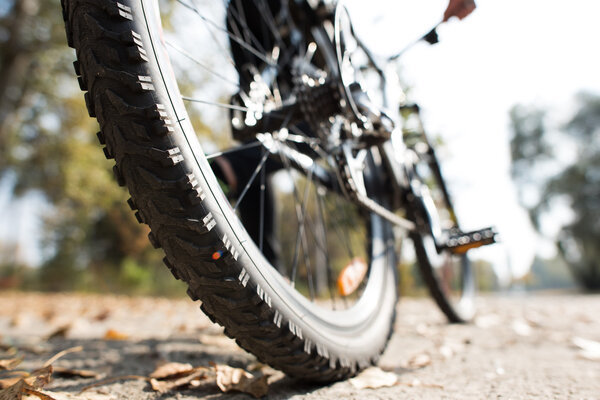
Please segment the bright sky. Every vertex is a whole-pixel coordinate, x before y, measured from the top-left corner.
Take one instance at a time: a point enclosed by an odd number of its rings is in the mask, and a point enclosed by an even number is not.
[[[430,132],[443,138],[448,147],[445,171],[451,183],[460,218],[467,229],[495,225],[501,234],[503,244],[476,251],[473,256],[494,260],[499,271],[511,269],[517,276],[525,273],[536,251],[542,246],[548,254],[548,246],[537,239],[525,212],[518,206],[515,189],[510,180],[509,129],[508,111],[514,104],[523,103],[549,108],[551,119],[564,122],[573,112],[573,95],[582,89],[600,93],[600,54],[598,50],[600,2],[593,0],[476,0],[478,6],[474,13],[463,21],[453,21],[439,28],[440,43],[434,46],[421,42],[402,56],[403,76],[411,88],[411,98],[423,107],[426,126]],[[386,1],[385,17],[370,14],[375,7],[372,1],[359,13],[378,22],[372,26],[377,29],[387,17],[417,7],[416,18],[401,18],[395,22],[396,29],[415,30],[420,34],[437,21],[448,1],[439,0],[419,1]],[[403,42],[398,47],[393,37],[383,46],[397,50],[403,48]],[[384,0],[373,0],[377,5]]]
[[[548,107],[552,118],[562,122],[573,110],[573,94],[584,89],[600,93],[600,55],[598,51],[600,2],[596,0],[476,0],[479,8],[464,21],[453,21],[439,28],[440,43],[433,47],[421,42],[402,56],[404,80],[411,86],[411,98],[422,105],[426,126],[431,133],[441,136],[447,144],[445,172],[451,183],[459,216],[467,229],[495,225],[500,232],[503,244],[480,250],[474,256],[495,261],[498,271],[511,271],[519,275],[526,272],[539,245],[525,213],[517,204],[516,192],[510,180],[508,111],[513,104],[524,103]],[[374,39],[376,47],[393,53],[403,48],[406,43],[424,33],[440,19],[447,0],[369,0],[355,0],[351,3],[368,24],[369,41]],[[21,209],[21,231],[31,232],[30,225],[35,224],[30,207],[23,205],[8,206],[5,199],[0,198],[0,221]],[[15,236],[14,227],[0,223],[0,237]],[[396,32],[381,39],[377,34],[389,27],[384,21],[390,21]],[[26,246],[33,246],[36,239],[26,234]]]

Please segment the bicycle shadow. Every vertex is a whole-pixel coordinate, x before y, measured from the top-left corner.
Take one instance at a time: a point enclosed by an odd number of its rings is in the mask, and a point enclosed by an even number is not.
[[[317,385],[290,378],[279,372],[266,367],[262,372],[255,357],[231,344],[227,344],[228,339],[219,333],[211,334],[216,343],[210,344],[203,343],[196,337],[177,337],[162,339],[128,340],[80,339],[53,338],[46,342],[47,351],[42,354],[25,353],[25,359],[30,365],[41,364],[52,355],[69,348],[82,347],[81,351],[67,354],[52,364],[68,369],[92,371],[99,375],[95,378],[86,378],[56,374],[48,389],[49,393],[58,392],[67,394],[73,398],[86,398],[86,393],[94,398],[99,395],[114,396],[119,399],[141,400],[152,399],[160,400],[175,399],[247,399],[253,397],[244,393],[232,392],[223,393],[217,386],[213,377],[207,379],[194,388],[186,387],[178,388],[163,394],[154,391],[149,382],[149,376],[160,362],[174,362],[210,368],[215,364],[250,370],[254,373],[270,375],[267,399],[285,399],[299,395],[314,394],[338,385],[341,389],[350,384],[346,381],[338,382],[327,385]],[[395,370],[395,374],[402,374],[403,370]]]

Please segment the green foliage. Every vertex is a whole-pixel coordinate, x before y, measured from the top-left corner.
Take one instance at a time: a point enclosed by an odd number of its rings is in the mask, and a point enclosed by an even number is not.
[[[418,265],[416,262],[412,262],[402,261],[398,267],[399,295],[403,297],[410,296],[420,297],[425,296],[429,293],[420,273]]]
[[[568,267],[562,258],[546,259],[542,259],[537,256],[532,265],[527,284],[528,289],[564,289],[573,288],[575,284],[573,277],[569,272],[569,268]]]
[[[476,281],[476,287],[478,292],[491,292],[498,291],[500,286],[499,283],[498,278],[493,268],[492,263],[481,259],[479,260],[472,260],[472,268],[474,269],[474,273]]]
[[[553,206],[559,202],[565,204],[574,212],[574,218],[563,226],[556,240],[560,253],[568,264],[575,278],[581,286],[589,290],[600,290],[600,199],[600,97],[587,93],[583,93],[578,96],[579,111],[568,122],[555,133],[548,129],[544,112],[540,110],[528,110],[522,107],[515,107],[511,113],[513,132],[513,139],[511,144],[513,163],[512,175],[520,185],[523,192],[535,185],[537,190],[537,195],[533,197],[522,196],[522,201],[529,209],[532,220],[539,230],[541,216],[552,214]],[[552,157],[561,145],[573,147],[575,155],[566,162]],[[539,172],[550,169],[557,171],[551,174]]]
[[[17,197],[34,191],[42,194],[51,207],[43,222],[45,250],[49,255],[38,270],[17,265],[18,260],[3,259],[3,277],[8,286],[26,287],[41,290],[56,290],[168,292],[172,291],[170,274],[161,261],[162,254],[151,247],[147,241],[148,228],[137,223],[126,203],[127,193],[117,186],[112,175],[112,163],[106,160],[96,139],[97,123],[89,117],[73,69],[74,52],[67,46],[59,1],[46,0],[0,0],[0,178],[9,174],[17,178],[13,192]],[[10,254],[10,250],[4,249],[1,254]]]

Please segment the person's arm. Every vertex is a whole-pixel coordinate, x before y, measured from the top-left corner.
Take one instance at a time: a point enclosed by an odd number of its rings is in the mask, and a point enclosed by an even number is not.
[[[461,20],[471,14],[476,7],[475,0],[450,0],[447,8],[444,14],[443,22],[447,21],[453,17],[457,17]]]

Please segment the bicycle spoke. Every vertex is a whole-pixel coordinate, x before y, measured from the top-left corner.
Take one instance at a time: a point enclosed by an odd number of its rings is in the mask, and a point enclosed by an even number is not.
[[[220,48],[238,72],[240,81],[228,72],[181,47],[182,41],[165,41],[184,69],[206,71],[207,78],[224,82],[237,90],[239,99],[230,103],[219,101],[220,94],[210,95],[215,101],[196,98],[196,90],[180,98],[187,103],[197,103],[228,110],[240,111],[235,116],[242,119],[252,116],[262,121],[260,126],[239,128],[239,135],[233,137],[253,139],[234,147],[219,146],[215,152],[205,155],[207,161],[227,155],[262,146],[261,150],[251,151],[251,174],[237,198],[231,202],[233,211],[239,213],[249,201],[258,201],[258,221],[241,219],[243,224],[256,224],[245,227],[251,232],[259,251],[263,253],[270,251],[272,223],[269,219],[269,196],[284,204],[284,209],[295,215],[297,230],[294,235],[290,230],[296,224],[282,230],[289,233],[283,240],[288,243],[281,263],[267,257],[293,287],[314,303],[320,298],[326,301],[330,309],[337,310],[351,307],[365,286],[347,296],[341,296],[337,289],[337,271],[356,256],[352,245],[356,235],[364,231],[355,229],[355,211],[352,204],[341,193],[326,141],[308,129],[289,124],[293,116],[294,100],[286,75],[281,75],[279,71],[291,64],[292,57],[300,57],[305,64],[313,63],[315,68],[319,68],[316,55],[324,51],[308,38],[302,37],[288,46],[278,26],[289,24],[290,15],[272,8],[269,1],[257,0],[249,7],[244,0],[223,0],[225,15],[219,27],[215,15],[221,15],[222,9],[209,12],[196,0],[176,0],[180,5],[196,15],[208,33],[214,42],[214,49]],[[272,170],[285,169],[292,188],[279,187],[283,192],[270,192],[269,180]],[[248,61],[244,66],[236,65],[239,57],[230,55],[229,45],[242,52]],[[280,166],[272,169],[268,159],[276,155],[281,161]],[[277,224],[287,223],[285,214],[282,221],[274,220]],[[258,25],[249,16],[261,19]],[[280,123],[279,118],[283,124],[279,130],[273,130]],[[250,84],[255,85],[256,91],[250,92]],[[273,110],[268,112],[260,113],[263,108]],[[279,133],[284,128],[289,131]]]
[[[204,16],[194,5],[187,4],[184,0],[177,0],[177,2],[194,12],[197,15],[205,22],[207,26],[211,26],[215,29],[219,31],[224,33],[234,41],[248,51],[263,61],[267,64],[271,66],[278,66],[273,60],[268,59],[256,49],[251,46],[243,40],[236,36],[232,34],[224,28],[220,26]]]
[[[247,23],[247,19],[243,13],[244,13],[243,9],[239,0],[235,0],[237,1],[237,9],[241,10],[238,14],[236,7],[230,7],[226,6],[225,12],[230,11],[233,18],[229,19],[229,15],[228,18],[231,23],[234,17],[239,25],[243,25],[242,28],[244,30],[244,34],[248,37],[253,41],[255,46],[264,53],[266,53],[265,49],[262,46],[260,42],[252,32]],[[233,24],[230,25],[233,27]]]
[[[207,66],[192,55],[188,52],[178,46],[170,41],[167,40],[166,43],[169,47],[173,48],[176,51],[195,63],[203,69],[215,76],[228,83],[234,86],[238,89],[240,89],[240,85],[219,73]]]
[[[281,47],[285,47],[283,40],[278,30],[272,13],[270,7],[266,4],[265,0],[259,0],[255,3],[261,8],[261,15],[269,28],[273,34],[276,40]]]
[[[331,217],[331,222],[334,231],[340,242],[343,244],[351,258],[353,257],[353,252],[350,244],[347,239],[347,235],[341,232],[340,231],[340,220],[336,213],[329,213]],[[338,196],[335,196],[335,206],[332,208],[339,211],[342,206],[339,202]],[[326,203],[331,203],[331,199],[330,202],[324,201],[324,208],[327,209],[325,202]]]
[[[292,284],[295,284],[298,264],[298,256],[299,244],[302,244],[303,256],[304,256],[305,268],[307,268],[307,273],[308,283],[311,300],[314,300],[314,288],[312,284],[312,280],[309,276],[310,266],[310,262],[307,257],[308,253],[308,244],[306,238],[305,226],[306,212],[306,205],[310,187],[309,183],[307,180],[305,187],[303,198],[300,203],[296,202],[296,212],[298,216],[298,221],[299,225],[294,256],[294,260],[291,277],[290,278]],[[309,182],[311,174],[309,170]]]
[[[229,55],[230,53],[228,49],[226,49],[215,35],[213,31],[205,21],[205,26],[207,31],[211,37],[213,41],[219,48],[220,53],[227,59],[228,63],[235,67],[235,62],[231,56]],[[180,0],[176,0],[185,7],[193,11],[197,14],[200,14],[197,10],[198,8],[196,4],[196,0],[191,0],[194,4],[193,8],[189,4],[185,4]]]
[[[205,100],[187,97],[188,96],[182,96],[182,100],[190,102],[216,106],[222,108],[228,109],[248,112],[250,109],[246,107],[238,106],[225,103],[212,102],[212,101]]]
[[[348,231],[347,229],[343,229],[342,233],[343,233],[344,242],[345,244],[351,259],[354,259],[354,252],[352,248],[351,242]],[[342,216],[344,222],[348,222],[350,219],[348,216],[347,209],[340,204],[340,200],[338,196],[336,196],[335,199],[337,205],[336,209],[341,211],[344,215]]]
[[[262,143],[259,141],[255,141],[244,145],[238,146],[234,148],[213,153],[209,155],[205,155],[205,157],[209,160],[220,156],[234,153],[240,151],[255,147],[262,146]]]
[[[325,249],[329,249],[326,226],[327,228],[327,222],[325,218],[325,213],[323,212],[324,204],[324,194],[319,192],[319,187],[315,192],[317,200],[317,208],[322,225],[323,234],[323,238],[325,243]],[[334,276],[333,269],[331,265],[331,261],[329,256],[329,252],[327,250],[323,252],[325,257],[327,278],[328,282],[327,283],[328,291],[329,291],[332,303],[332,307],[335,311],[336,307],[336,297],[332,288],[332,284],[334,281]]]
[[[236,211],[239,205],[247,192],[256,178],[261,169],[263,168],[268,158],[269,154],[268,151],[267,153],[266,151],[261,160],[254,171],[250,179],[246,185],[242,192],[238,198],[233,210]]]
[[[315,291],[311,264],[309,250],[308,241],[306,236],[305,221],[307,221],[307,206],[310,190],[312,178],[312,170],[310,170],[308,178],[305,184],[305,190],[304,197],[302,203],[301,218],[302,216],[302,224],[300,228],[303,244],[304,251],[303,251],[305,267],[307,275],[308,285],[309,289],[309,293],[312,301],[316,300],[315,299]]]

